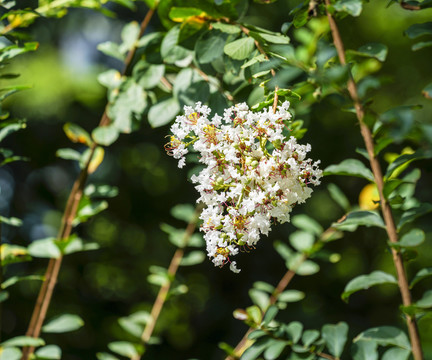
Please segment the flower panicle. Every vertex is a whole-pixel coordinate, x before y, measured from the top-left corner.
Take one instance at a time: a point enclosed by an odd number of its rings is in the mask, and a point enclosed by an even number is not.
[[[290,213],[295,205],[302,203],[311,196],[312,190],[311,185],[319,185],[323,173],[319,168],[320,161],[314,162],[306,156],[312,146],[298,144],[294,137],[286,135],[287,123],[291,121],[292,116],[289,110],[290,102],[284,102],[274,114],[271,108],[258,112],[252,112],[245,103],[235,105],[225,110],[223,116],[215,115],[210,119],[211,108],[198,102],[195,107],[185,106],[184,115],[178,116],[171,128],[170,142],[164,146],[168,154],[179,160],[179,168],[185,165],[185,155],[192,149],[200,154],[199,160],[205,167],[198,175],[193,175],[191,179],[200,196],[196,202],[202,202],[205,206],[200,216],[203,221],[201,229],[204,233],[208,255],[216,266],[223,266],[229,262],[232,272],[239,272],[235,262],[230,259],[241,251],[254,248],[261,235],[267,235],[271,229],[271,223],[283,223],[290,220]]]

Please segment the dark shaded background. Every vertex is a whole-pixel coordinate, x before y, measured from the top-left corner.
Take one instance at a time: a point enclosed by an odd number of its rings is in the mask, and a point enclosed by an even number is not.
[[[81,315],[86,325],[76,332],[44,336],[48,344],[55,343],[62,347],[64,360],[94,359],[97,351],[106,351],[108,342],[127,338],[117,323],[117,319],[139,309],[150,309],[158,289],[145,281],[151,265],[167,266],[175,250],[158,226],[162,221],[181,228],[186,225],[170,216],[170,209],[177,203],[194,203],[197,195],[187,176],[188,169],[178,170],[175,160],[164,154],[163,146],[168,128],[151,129],[144,120],[140,131],[124,136],[107,150],[103,164],[91,177],[92,181],[119,186],[120,196],[109,200],[109,209],[77,229],[81,238],[100,243],[101,250],[71,255],[65,259],[47,318],[66,312]],[[0,169],[0,210],[2,215],[23,218],[23,226],[17,229],[5,227],[2,240],[24,245],[34,240],[56,235],[66,198],[79,169],[74,163],[55,158],[56,149],[71,146],[62,129],[64,122],[75,122],[90,131],[96,126],[105,106],[105,89],[96,82],[97,74],[109,66],[121,68],[121,64],[96,51],[96,44],[108,40],[118,41],[122,24],[132,20],[140,21],[147,9],[141,4],[137,13],[117,7],[118,19],[110,19],[92,11],[75,9],[62,19],[40,19],[28,30],[41,45],[37,52],[17,58],[13,66],[22,74],[20,82],[33,84],[33,89],[16,95],[8,105],[14,115],[28,119],[28,128],[9,138],[4,145],[31,159],[27,162],[11,164]],[[217,343],[226,342],[234,345],[242,336],[247,327],[232,317],[233,309],[249,306],[248,289],[258,280],[276,284],[285,272],[285,265],[271,244],[277,239],[286,240],[295,227],[287,224],[277,227],[249,254],[239,254],[236,260],[242,270],[237,276],[227,268],[217,269],[207,260],[198,266],[181,268],[177,278],[189,287],[189,293],[171,299],[163,310],[159,324],[165,329],[161,334],[162,344],[151,347],[145,355],[145,359],[220,359],[224,356]],[[346,283],[355,276],[378,269],[394,273],[391,257],[386,245],[386,237],[382,230],[362,228],[327,246],[343,256],[338,264],[320,263],[321,272],[309,277],[296,277],[290,287],[304,291],[307,295],[303,302],[293,304],[279,314],[280,320],[304,322],[305,328],[320,328],[324,323],[349,322],[351,337],[372,326],[385,325],[405,326],[398,310],[400,298],[396,287],[383,286],[353,295],[348,305],[339,298]],[[417,111],[415,119],[432,138],[431,101],[421,97],[421,90],[432,81],[432,47],[413,53],[410,48],[413,42],[402,33],[411,24],[430,20],[432,11],[408,12],[394,5],[387,9],[385,0],[366,4],[361,18],[345,18],[339,22],[347,47],[355,49],[367,42],[383,42],[389,47],[389,55],[380,72],[389,81],[374,97],[373,107],[378,113],[399,105],[423,104],[423,109]],[[313,107],[310,116],[304,118],[308,132],[302,141],[312,143],[312,158],[322,160],[323,168],[350,157],[361,158],[354,150],[363,145],[354,116],[341,110],[338,97],[328,97]],[[295,209],[294,214],[306,213],[327,227],[344,214],[329,196],[326,186],[333,181],[345,192],[352,204],[357,204],[359,191],[367,184],[362,179],[343,177],[326,177],[306,205]],[[25,333],[40,283],[23,282],[11,288],[10,300],[5,303],[2,324],[2,339]],[[294,1],[278,1],[270,5],[251,4],[247,22],[277,31],[289,18],[289,11],[298,4]],[[411,277],[422,267],[432,264],[430,215],[417,221],[427,234],[427,240],[419,250],[418,262],[409,263],[407,269]],[[432,201],[430,160],[414,164],[423,170],[416,194],[423,201]],[[43,273],[47,264],[45,259],[35,259],[31,262],[10,266],[6,277],[18,274]],[[432,324],[430,315],[419,321],[427,358],[432,359]],[[414,139],[410,142],[392,144],[388,151],[399,152],[406,146],[417,147],[418,141]],[[432,284],[431,280],[425,280],[413,290],[417,299]],[[160,28],[158,20],[153,18],[149,31]]]

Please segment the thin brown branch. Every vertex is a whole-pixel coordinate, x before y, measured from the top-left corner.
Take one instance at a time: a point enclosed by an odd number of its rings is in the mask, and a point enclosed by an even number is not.
[[[347,84],[347,88],[354,105],[360,126],[361,134],[364,140],[369,157],[370,164],[378,191],[380,199],[381,209],[385,223],[388,236],[392,243],[398,243],[398,236],[392,213],[391,208],[384,195],[383,190],[384,184],[382,172],[379,162],[374,153],[374,147],[373,138],[370,130],[364,121],[364,108],[358,96],[356,83],[351,75]],[[409,307],[412,303],[412,299],[403,262],[402,254],[392,247],[392,255],[397,274],[399,287],[402,299],[403,305]],[[415,360],[422,360],[423,356],[417,324],[414,316],[406,315],[406,320],[412,347],[413,356]],[[345,51],[342,39],[336,23],[329,11],[327,9],[327,15],[333,39],[341,65],[346,65]],[[325,0],[326,6],[330,7],[330,0]]]
[[[296,274],[296,272],[303,262],[307,260],[309,256],[307,254],[303,254],[294,266],[286,272],[279,282],[270,298],[270,303],[271,305],[275,304],[280,294],[287,288],[289,284]],[[255,329],[249,328],[240,341],[236,346],[233,353],[241,355],[242,352],[248,347],[248,343],[253,342],[248,340],[248,335]],[[330,238],[331,234],[337,231],[333,226],[329,226],[320,236],[315,246],[321,246],[321,244],[326,242]],[[343,215],[336,223],[341,223],[345,219],[346,215]],[[224,359],[227,360],[236,360],[237,357],[229,356]]]
[[[55,259],[50,259],[45,275],[45,280],[41,286],[26,335],[32,337],[38,338],[47,313],[60,269],[62,261],[62,257]],[[86,181],[89,174],[88,169],[93,157],[97,144],[93,143],[90,148],[90,154],[87,162],[81,171],[72,188],[67,202],[59,231],[58,238],[62,240],[66,239],[71,235],[73,220],[75,219]],[[150,9],[146,15],[141,25],[140,33],[137,41],[144,33],[154,13],[154,9]],[[130,50],[130,51],[125,61],[125,65],[123,75],[126,75],[130,71],[130,67],[136,50],[136,46]],[[34,351],[34,347],[25,347],[23,350],[22,360],[28,360]],[[98,126],[107,126],[110,122],[107,112],[107,107],[106,107]]]
[[[206,73],[193,64],[190,64],[191,68],[195,70],[207,83],[210,83],[210,79]],[[234,101],[234,97],[230,94],[229,93],[224,91],[224,90],[220,84],[217,84],[217,85],[219,92],[223,94],[228,100],[232,102]]]
[[[141,336],[141,339],[144,344],[147,344],[151,337],[160,314],[170,289],[172,283],[174,279],[184,254],[184,248],[178,248],[175,252],[171,260],[167,273],[168,279],[164,285],[160,289],[153,305],[148,322],[147,323]],[[196,209],[193,219],[189,223],[185,231],[182,243],[186,246],[195,231],[199,215],[202,209],[200,204]],[[139,360],[140,356],[136,359]]]
[[[255,45],[260,53],[264,55],[267,61],[269,58],[267,54],[258,41],[254,39]],[[244,27],[243,25],[239,25],[240,28],[242,32],[248,36],[250,36],[250,32],[248,28]],[[277,76],[276,75],[275,69],[271,68],[270,71],[273,77]]]

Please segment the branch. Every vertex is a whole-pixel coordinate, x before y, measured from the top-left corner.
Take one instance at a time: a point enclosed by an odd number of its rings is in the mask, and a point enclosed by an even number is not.
[[[150,317],[141,336],[141,340],[145,345],[149,341],[153,332],[158,319],[169,292],[170,287],[174,279],[179,266],[184,254],[184,248],[178,248],[172,258],[168,270],[168,280],[160,289],[151,311]],[[193,218],[189,223],[185,231],[183,239],[183,244],[187,245],[195,230],[199,215],[202,209],[200,204],[196,209]],[[138,356],[136,360],[141,360]]]
[[[50,259],[45,275],[45,280],[42,285],[35,305],[26,336],[38,338],[47,313],[58,276],[62,261],[62,256],[56,259]],[[86,164],[75,181],[70,193],[65,209],[58,235],[58,239],[64,240],[70,236],[72,229],[73,220],[75,219],[79,204],[82,197],[83,191],[88,175],[88,168],[91,162],[97,145],[93,143],[90,148],[90,155]],[[141,25],[140,32],[137,40],[143,35],[154,13],[154,9],[149,9]],[[122,75],[126,75],[130,70],[133,58],[136,52],[136,46],[130,50],[125,61],[125,66]],[[34,347],[24,347],[23,350],[22,360],[28,360],[34,351]],[[99,126],[107,126],[110,122],[107,112],[108,104],[100,120]]]
[[[361,132],[369,157],[370,164],[378,191],[380,199],[381,209],[384,219],[389,240],[393,243],[398,243],[398,236],[392,213],[390,206],[385,197],[383,191],[384,184],[382,172],[379,162],[374,153],[374,145],[372,135],[370,130],[364,121],[364,108],[358,96],[356,84],[351,74],[347,84],[347,88],[354,105]],[[412,300],[403,261],[402,254],[394,248],[391,248],[393,259],[397,274],[399,287],[404,307],[412,305]],[[415,360],[423,360],[423,354],[421,346],[417,324],[414,316],[406,315],[406,320],[411,342],[413,355]],[[341,65],[346,65],[345,50],[336,22],[328,10],[330,4],[330,0],[325,0],[327,15],[333,39]]]
[[[309,255],[303,253],[303,256],[299,258],[298,262],[291,269],[287,271],[279,282],[273,293],[270,298],[270,304],[272,305],[276,303],[280,294],[287,288],[289,284],[296,274],[296,272],[303,262],[308,259]],[[255,329],[250,327],[236,346],[233,352],[235,354],[242,354],[247,347],[248,335]],[[323,232],[320,236],[318,240],[315,245],[320,246],[324,243],[330,238],[331,234],[338,230],[331,226]],[[224,359],[227,360],[236,360],[236,358],[230,355]],[[337,224],[341,222],[345,219],[346,215],[337,220]],[[331,356],[330,359],[334,359]],[[326,357],[321,355],[319,356]]]

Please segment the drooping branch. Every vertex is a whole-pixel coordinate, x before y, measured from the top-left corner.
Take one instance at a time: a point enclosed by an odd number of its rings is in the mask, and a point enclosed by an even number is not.
[[[360,129],[369,157],[370,164],[376,185],[379,193],[381,209],[386,227],[387,235],[392,243],[398,243],[398,236],[391,208],[383,193],[384,184],[382,172],[379,162],[374,153],[374,144],[372,135],[369,127],[365,124],[364,119],[365,112],[363,105],[359,99],[356,84],[351,74],[347,84],[347,88],[354,105],[356,115],[360,125]],[[409,307],[412,303],[412,299],[408,283],[401,252],[396,250],[395,248],[391,248],[393,259],[397,274],[399,287],[402,299],[403,305]],[[346,65],[345,51],[342,39],[337,25],[334,19],[328,10],[330,4],[330,0],[325,0],[327,15],[334,43],[338,54],[339,60],[342,65]],[[415,360],[422,360],[423,357],[417,324],[414,316],[406,315],[406,320],[412,347],[413,356]]]
[[[45,280],[41,286],[26,335],[32,337],[39,337],[50,303],[62,262],[62,255],[58,258],[54,259],[50,259],[45,275]],[[93,157],[97,144],[93,143],[90,148],[90,154],[87,162],[81,171],[74,183],[67,201],[58,235],[58,239],[63,240],[68,238],[71,234],[73,221],[76,216],[79,204],[81,200],[85,184],[89,173],[88,169]],[[133,58],[137,49],[136,44],[130,51],[126,58],[122,75],[126,75],[130,70]],[[150,8],[141,24],[140,31],[137,40],[144,34],[155,10]],[[23,350],[22,360],[28,360],[31,355],[34,351],[34,347],[25,347]],[[107,126],[110,122],[107,112],[107,107],[106,107],[98,126]]]

